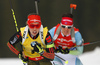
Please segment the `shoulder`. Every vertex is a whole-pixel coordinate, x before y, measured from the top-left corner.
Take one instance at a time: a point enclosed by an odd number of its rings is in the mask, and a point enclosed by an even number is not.
[[[23,31],[25,28],[26,27],[20,27],[20,31]]]
[[[79,29],[75,27],[74,28],[75,33],[80,31],[79,30]]]
[[[80,35],[82,34],[78,31],[74,34],[76,35]]]
[[[74,27],[75,33],[75,37],[78,38],[82,38],[81,33],[80,34],[79,29]]]
[[[49,31],[50,33],[53,32],[54,34],[54,31],[58,28],[60,24],[57,24],[57,25],[50,29]]]
[[[47,32],[49,30],[47,29],[49,28],[45,27],[44,26],[43,31]]]
[[[55,28],[57,27],[54,27],[50,29],[49,32],[54,31],[55,31]]]
[[[79,35],[80,37],[81,33],[80,33],[78,28],[74,27],[75,35],[78,36]]]

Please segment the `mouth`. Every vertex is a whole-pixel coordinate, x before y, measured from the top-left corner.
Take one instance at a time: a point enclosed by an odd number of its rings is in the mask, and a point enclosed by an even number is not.
[[[69,31],[64,31],[63,34],[66,35],[70,34]]]
[[[63,32],[68,33],[70,31],[65,31]]]
[[[38,31],[33,31],[33,34],[36,34],[37,32]]]

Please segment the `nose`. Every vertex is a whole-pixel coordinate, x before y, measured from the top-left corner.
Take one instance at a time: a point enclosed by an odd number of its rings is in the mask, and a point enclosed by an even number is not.
[[[36,26],[32,29],[36,30],[37,29]]]
[[[65,29],[66,30],[68,30],[67,26]]]

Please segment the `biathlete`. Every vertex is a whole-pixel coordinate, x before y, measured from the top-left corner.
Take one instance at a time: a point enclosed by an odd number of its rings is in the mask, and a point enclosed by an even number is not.
[[[15,53],[15,54],[19,56],[19,58],[21,58],[24,64],[33,65],[52,65],[50,61],[54,59],[54,44],[52,43],[52,39],[50,33],[49,33],[47,28],[45,27],[44,29],[43,26],[41,23],[41,19],[39,15],[35,14],[29,14],[28,17],[27,21],[27,25],[25,27],[21,27],[19,32],[16,33],[10,38],[8,43],[7,44],[7,45],[10,49],[11,51]],[[22,49],[19,49],[16,44],[18,44],[18,42],[21,42],[21,45]]]
[[[61,23],[55,26],[51,29],[49,31],[53,39],[55,47],[55,53],[57,56],[56,55],[53,61],[51,61],[53,65],[82,65],[82,64],[79,58],[78,59],[78,55],[82,54],[83,52],[83,46],[79,47],[74,47],[77,45],[81,45],[83,41],[82,38],[81,33],[80,35],[79,29],[75,28],[73,25],[73,15],[69,13],[67,14],[63,14],[62,16]],[[67,62],[66,64],[64,60],[60,59],[62,58],[66,60]],[[57,57],[58,55],[59,57]],[[59,58],[60,56],[61,58]]]

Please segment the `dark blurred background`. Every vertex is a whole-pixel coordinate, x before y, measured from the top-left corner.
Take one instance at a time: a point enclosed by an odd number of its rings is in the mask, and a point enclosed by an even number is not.
[[[80,32],[81,33],[83,38],[85,42],[92,42],[100,40],[100,29],[99,31],[100,27],[100,1],[98,0],[40,0],[40,2],[38,4],[39,9],[39,13],[41,17],[42,21],[42,24],[45,26],[43,27],[48,26],[48,29],[52,28],[54,26],[58,23],[60,23],[62,14],[67,13],[71,12],[70,11],[70,5],[71,3],[76,4],[77,4],[77,6],[76,10],[73,10],[74,20],[74,26],[77,28],[79,28]],[[14,20],[12,16],[12,14],[10,5],[9,0],[0,0],[0,29],[1,27],[0,36],[0,58],[14,57],[18,57],[15,54],[11,52],[9,48],[7,47],[7,43],[9,39],[16,31]],[[27,19],[27,15],[31,13],[35,13],[35,4],[34,0],[11,0],[12,2],[13,7],[15,14],[18,26],[18,28],[25,26],[25,23]],[[84,46],[84,52],[92,51],[93,50],[97,47],[100,47],[100,43],[95,43],[97,44],[93,44],[86,46]]]

